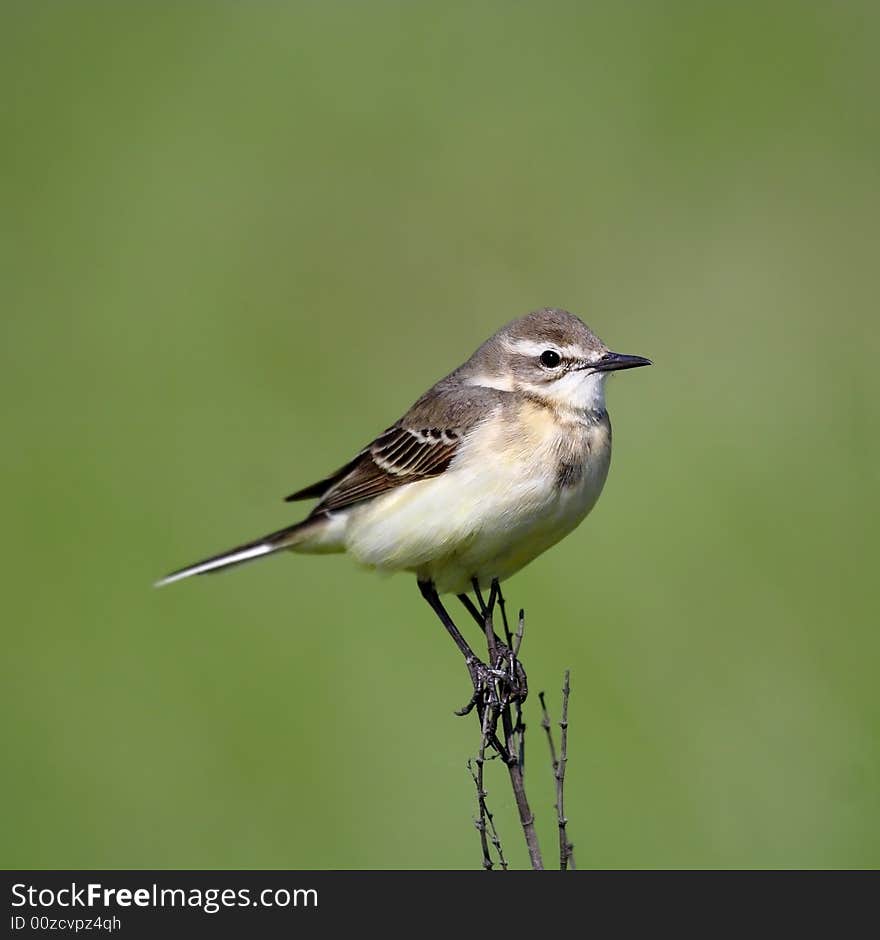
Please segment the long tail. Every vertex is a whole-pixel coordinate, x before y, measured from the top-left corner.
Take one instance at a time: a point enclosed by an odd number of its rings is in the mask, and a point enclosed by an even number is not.
[[[291,547],[299,543],[323,521],[320,516],[303,521],[175,571],[156,582],[154,586],[159,587],[193,576],[213,572],[224,568],[241,564]]]

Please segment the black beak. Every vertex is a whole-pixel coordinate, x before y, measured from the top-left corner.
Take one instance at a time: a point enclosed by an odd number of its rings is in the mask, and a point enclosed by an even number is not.
[[[651,360],[640,356],[623,354],[608,351],[598,361],[591,364],[591,368],[596,372],[605,372],[616,371],[635,368],[652,365]]]

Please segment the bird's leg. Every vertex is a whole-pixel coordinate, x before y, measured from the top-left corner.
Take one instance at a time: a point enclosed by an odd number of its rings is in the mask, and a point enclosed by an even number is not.
[[[477,624],[481,631],[485,633],[485,613],[481,613],[467,594],[460,594],[456,596]],[[501,647],[505,645],[497,633],[494,637],[494,641],[497,647]],[[480,599],[478,594],[478,600]]]
[[[482,614],[485,614],[487,608],[483,598],[482,592],[479,583],[479,579],[476,577],[471,577],[471,584],[480,610]]]
[[[506,645],[512,649],[514,645],[514,638],[509,627],[507,615],[505,599],[501,591],[500,584],[496,579],[494,583],[497,585],[497,591],[498,605],[501,612],[506,641]]]
[[[495,685],[497,671],[492,666],[488,666],[478,658],[460,632],[443,605],[433,583],[429,581],[419,581],[418,585],[422,595],[432,608],[464,657],[466,665],[474,687],[474,693],[469,703],[456,712],[460,715],[467,714],[476,707],[481,720],[486,704],[496,700]]]
[[[488,603],[484,599],[478,580],[475,576],[471,581],[475,597],[479,605],[479,610],[466,593],[457,595],[460,601],[467,610],[486,636],[491,655],[493,642],[496,648],[504,647],[504,642],[494,632],[494,611],[496,602],[500,597],[500,589],[495,578],[492,583]],[[488,630],[492,630],[491,637]]]
[[[418,581],[418,586],[423,597],[433,609],[464,657],[467,664],[478,661],[478,658],[460,632],[443,605],[433,583],[429,581]]]
[[[492,580],[488,603],[484,600],[478,582],[475,577],[472,581],[474,593],[480,608],[465,594],[458,594],[459,600],[477,624],[485,632],[490,651],[490,664],[499,676],[503,670],[507,677],[511,696],[524,701],[527,693],[526,676],[521,664],[513,652],[514,638],[509,628],[504,598],[497,579]],[[506,642],[495,633],[493,628],[494,610],[496,606],[501,610]],[[491,641],[488,637],[491,629]],[[494,643],[494,653],[491,647]]]
[[[471,582],[482,613],[482,627],[485,635],[489,656],[489,663],[495,677],[493,686],[494,696],[490,701],[487,718],[484,724],[490,726],[486,739],[495,749],[507,765],[511,759],[508,746],[500,740],[496,732],[500,718],[505,728],[505,740],[508,721],[510,697],[504,667],[508,657],[504,654],[510,652],[494,631],[494,610],[500,591],[497,579],[493,579],[490,589],[488,602],[484,602],[478,579],[474,577]],[[512,653],[509,659],[513,662]]]
[[[505,670],[505,688],[502,692],[502,701],[506,695],[507,701],[516,701],[520,703],[525,701],[528,693],[527,678],[525,671],[518,657],[518,645],[509,627],[504,597],[497,579],[493,579],[490,594],[490,603],[493,609],[496,602],[501,611],[506,643],[496,639],[496,643],[499,649],[498,659],[494,665]],[[520,633],[517,638],[521,639]]]

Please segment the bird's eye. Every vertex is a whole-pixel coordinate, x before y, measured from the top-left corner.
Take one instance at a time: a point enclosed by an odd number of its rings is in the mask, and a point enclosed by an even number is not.
[[[556,368],[561,362],[561,356],[555,350],[545,350],[540,356],[540,361],[546,368]]]

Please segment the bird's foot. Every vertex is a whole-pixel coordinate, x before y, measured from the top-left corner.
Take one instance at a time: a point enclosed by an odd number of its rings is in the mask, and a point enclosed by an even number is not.
[[[527,676],[521,662],[516,656],[511,648],[504,643],[496,644],[496,670],[503,673],[501,693],[501,703],[502,707],[515,702],[523,703],[526,699],[528,694]]]
[[[469,702],[455,713],[460,716],[468,715],[476,706],[481,714],[485,705],[498,706],[500,702],[497,689],[497,683],[505,677],[504,671],[488,665],[475,657],[467,659],[466,664],[473,686],[473,694]]]
[[[527,677],[521,663],[506,644],[498,643],[495,647],[493,660],[490,665],[476,658],[466,660],[466,664],[473,684],[473,694],[468,703],[455,713],[460,716],[467,715],[476,707],[481,715],[487,706],[497,713],[515,702],[523,703],[528,695]]]

